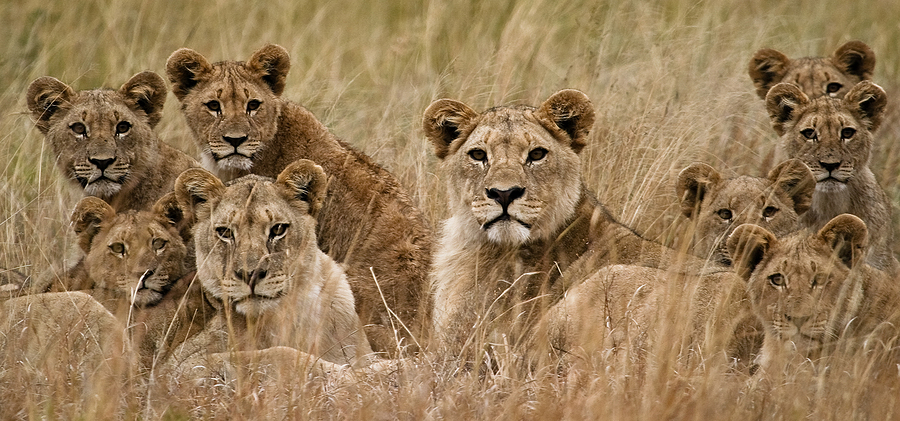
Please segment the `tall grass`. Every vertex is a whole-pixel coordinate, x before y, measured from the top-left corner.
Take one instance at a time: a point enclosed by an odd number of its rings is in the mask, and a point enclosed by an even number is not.
[[[78,89],[117,87],[142,69],[163,73],[166,57],[179,47],[192,47],[212,60],[245,59],[265,42],[286,46],[293,61],[284,96],[310,109],[334,132],[398,176],[435,227],[448,214],[435,159],[420,129],[422,112],[434,98],[457,98],[480,110],[500,103],[538,104],[559,88],[577,88],[587,93],[598,112],[591,143],[581,155],[587,184],[618,217],[649,237],[669,241],[670,226],[679,222],[673,181],[679,170],[694,161],[704,161],[727,173],[762,175],[771,167],[776,136],[746,73],[746,63],[757,48],[774,47],[791,56],[827,55],[844,42],[860,38],[879,55],[874,80],[889,92],[889,117],[879,132],[871,167],[895,205],[900,197],[900,3],[878,1],[752,2],[664,0],[647,2],[468,0],[412,2],[363,2],[342,0],[163,2],[95,0],[78,2],[25,0],[0,6],[0,154],[5,157],[0,186],[0,266],[32,273],[59,266],[75,244],[67,218],[78,197],[63,178],[25,110],[24,91],[33,79],[50,74]],[[549,367],[528,373],[505,369],[457,373],[442,362],[422,361],[390,375],[361,379],[358,384],[308,388],[284,401],[240,389],[220,401],[204,395],[174,400],[169,416],[186,416],[199,407],[209,416],[247,418],[262,414],[320,418],[520,418],[701,419],[792,418],[842,419],[862,414],[897,417],[898,382],[867,384],[873,374],[865,362],[845,362],[834,368],[832,376],[764,386],[727,376],[715,367],[702,367],[694,373],[676,373],[663,365],[640,385],[618,383],[607,366],[562,376]],[[75,391],[83,382],[53,379],[37,384],[0,375],[0,407],[12,401],[21,405],[0,412],[3,417],[37,418],[54,413],[63,417],[159,416],[129,393],[108,397]],[[197,154],[176,100],[171,95],[157,131],[163,140],[190,154]],[[900,213],[895,209],[894,232],[900,232]]]

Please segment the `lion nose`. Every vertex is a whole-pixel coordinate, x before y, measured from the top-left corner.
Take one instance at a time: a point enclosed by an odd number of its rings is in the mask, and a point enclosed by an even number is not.
[[[502,206],[504,210],[515,200],[523,196],[525,188],[519,187],[514,187],[504,190],[497,189],[495,188],[487,189],[486,193],[487,197],[495,201]]]
[[[90,162],[94,165],[100,170],[102,171],[109,167],[116,159],[114,158],[98,159],[94,158],[90,158],[89,161]]]
[[[236,278],[241,280],[249,285],[253,289],[258,282],[264,279],[267,275],[267,270],[258,268],[257,269],[248,271],[242,270],[235,270],[235,274]]]
[[[820,166],[824,169],[830,173],[836,170],[840,167],[840,162],[820,162]]]
[[[802,329],[803,325],[810,319],[810,316],[796,317],[792,317],[788,315],[784,315],[787,320],[792,322],[798,329]]]
[[[245,142],[248,138],[247,136],[241,136],[235,137],[227,136],[223,136],[223,139],[233,147],[236,148]]]

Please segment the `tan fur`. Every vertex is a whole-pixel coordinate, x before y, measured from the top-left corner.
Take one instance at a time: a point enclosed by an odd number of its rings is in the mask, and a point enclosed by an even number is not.
[[[736,263],[737,271],[748,281],[748,290],[755,314],[765,325],[765,339],[760,359],[761,369],[770,372],[780,372],[785,362],[811,360],[830,355],[842,341],[851,349],[855,348],[883,323],[896,322],[899,296],[894,282],[885,273],[874,268],[865,262],[867,230],[864,222],[856,216],[845,214],[836,217],[815,234],[805,231],[779,240],[770,232],[753,224],[738,227],[728,242],[729,251],[735,256],[742,256]]]
[[[376,350],[396,352],[395,328],[403,339],[408,334],[387,311],[384,302],[415,334],[427,315],[418,313],[426,294],[426,274],[430,259],[431,233],[421,213],[417,210],[399,182],[388,172],[335,136],[305,108],[280,97],[290,65],[287,51],[276,45],[268,45],[255,52],[247,62],[228,61],[210,64],[201,54],[189,49],[176,50],[167,61],[167,73],[200,148],[205,167],[225,180],[251,173],[274,178],[288,165],[298,159],[310,159],[323,167],[329,178],[328,195],[318,216],[318,235],[320,248],[345,267],[354,294],[357,298],[357,309]],[[211,101],[219,105],[219,113],[211,109]]]
[[[765,99],[768,92],[772,87],[781,82],[789,82],[797,85],[810,98],[829,96],[841,98],[859,81],[871,79],[875,64],[875,54],[865,43],[858,41],[850,41],[838,48],[831,57],[809,57],[792,60],[782,53],[772,49],[762,49],[756,52],[750,61],[748,68],[749,75],[755,85],[757,94],[760,98]]]
[[[887,101],[885,91],[873,83],[864,80],[852,88],[843,99],[824,97],[811,100],[793,84],[782,83],[772,88],[767,97],[767,107],[774,128],[781,138],[779,147],[790,157],[800,159],[810,168],[817,182],[809,211],[801,217],[803,225],[813,230],[821,229],[829,220],[842,213],[854,214],[866,222],[870,232],[870,255],[866,260],[874,267],[898,274],[898,263],[892,252],[891,204],[868,167],[874,142],[873,134],[881,123]]]
[[[116,211],[149,209],[155,201],[171,190],[176,176],[186,169],[200,165],[196,161],[179,151],[158,140],[153,129],[160,119],[167,92],[165,83],[157,73],[146,71],[134,76],[117,91],[106,89],[76,91],[57,79],[47,76],[36,79],[27,89],[27,104],[36,126],[44,136],[63,175],[88,196],[96,196],[110,203]]]
[[[202,333],[193,337],[177,350],[172,362],[177,373],[185,374],[196,366],[205,365],[216,353],[240,351],[250,352],[278,346],[287,346],[337,364],[360,363],[371,352],[355,310],[353,296],[341,267],[316,246],[315,217],[324,200],[326,177],[321,168],[308,160],[300,160],[284,169],[277,180],[251,175],[232,181],[227,187],[213,175],[201,169],[188,170],[177,179],[176,187],[179,203],[191,209],[197,219],[194,231],[198,276],[205,291],[219,310]]]
[[[731,262],[725,243],[732,231],[741,224],[750,223],[765,227],[780,237],[800,228],[799,216],[808,210],[816,183],[809,169],[800,160],[792,159],[780,164],[770,172],[766,178],[743,176],[725,179],[716,169],[702,163],[695,163],[682,170],[676,182],[676,194],[681,200],[682,213],[693,222],[692,251],[697,256],[715,260],[729,266]]]
[[[527,332],[539,313],[552,299],[544,294],[565,290],[559,276],[566,271],[574,271],[570,279],[577,280],[594,272],[597,267],[613,263],[634,263],[658,265],[672,254],[670,250],[644,239],[615,220],[583,185],[578,154],[585,145],[594,119],[592,104],[585,94],[575,90],[563,90],[551,96],[539,107],[498,107],[479,114],[461,102],[445,99],[434,102],[424,113],[424,130],[441,160],[441,173],[446,183],[451,217],[444,222],[435,256],[431,279],[434,304],[433,325],[438,347],[452,354],[468,347],[469,341],[517,344],[517,335]]]

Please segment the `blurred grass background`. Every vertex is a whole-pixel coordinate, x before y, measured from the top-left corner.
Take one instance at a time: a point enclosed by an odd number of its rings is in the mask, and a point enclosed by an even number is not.
[[[900,2],[874,1],[789,2],[766,0],[748,2],[668,0],[642,2],[469,0],[375,2],[306,0],[173,2],[101,0],[71,2],[26,0],[4,2],[0,15],[0,153],[4,157],[0,187],[0,266],[32,273],[59,262],[74,245],[67,218],[78,197],[61,177],[26,111],[24,93],[31,80],[49,74],[78,89],[117,88],[135,73],[149,69],[164,75],[165,59],[179,47],[193,48],[211,60],[243,60],[265,43],[279,43],[291,52],[292,66],[284,96],[309,108],[335,133],[396,174],[434,225],[447,216],[435,159],[421,131],[421,113],[437,97],[460,99],[479,111],[498,104],[521,103],[537,105],[560,88],[582,89],[593,100],[597,114],[592,143],[581,155],[588,184],[617,216],[651,238],[663,238],[678,219],[673,177],[692,161],[705,161],[725,173],[763,175],[772,164],[776,135],[745,71],[750,56],[760,47],[776,48],[791,57],[829,55],[846,40],[861,39],[877,53],[875,79],[889,94],[888,120],[879,131],[871,167],[894,204],[894,233],[900,233],[897,205],[900,192]],[[542,405],[565,405],[566,399],[548,404],[528,390],[469,385],[457,378],[458,389],[446,386],[447,394],[474,394],[458,405],[438,395],[426,409],[403,408],[411,414],[489,418],[503,414],[503,402],[538,401],[526,414],[540,413]],[[170,95],[158,132],[163,140],[196,157],[196,150],[174,96]],[[664,401],[643,404],[644,414],[657,413]],[[611,406],[620,417],[629,406]],[[478,403],[500,406],[477,409]]]

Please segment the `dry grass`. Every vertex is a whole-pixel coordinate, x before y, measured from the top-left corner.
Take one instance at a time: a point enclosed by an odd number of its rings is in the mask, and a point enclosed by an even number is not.
[[[284,96],[307,106],[337,134],[395,173],[434,225],[447,216],[435,159],[421,131],[421,113],[434,98],[452,97],[479,109],[514,102],[537,104],[560,88],[578,88],[592,98],[598,114],[592,143],[582,154],[587,183],[620,219],[656,239],[678,220],[673,177],[692,161],[705,161],[723,171],[761,175],[772,165],[775,134],[746,74],[746,63],[757,48],[774,47],[792,56],[825,55],[850,38],[866,41],[879,56],[874,79],[887,90],[890,100],[888,121],[880,130],[871,167],[895,204],[900,196],[900,34],[900,2],[750,2],[669,0],[646,2],[455,0],[436,2],[280,1],[249,4],[243,1],[185,2],[94,1],[76,2],[26,0],[0,9],[0,51],[0,152],[5,158],[0,186],[0,266],[32,273],[64,264],[62,258],[75,244],[66,219],[77,198],[62,179],[25,111],[24,93],[31,80],[49,74],[79,89],[119,85],[142,69],[164,73],[165,58],[174,50],[187,45],[212,59],[243,59],[264,43],[279,43],[290,51],[293,65]],[[877,357],[836,362],[827,375],[793,375],[777,383],[761,384],[727,374],[720,366],[699,364],[689,372],[675,372],[676,352],[654,350],[659,362],[642,383],[614,378],[629,367],[600,367],[559,377],[551,365],[526,373],[499,355],[492,372],[458,371],[458,364],[423,360],[394,373],[339,385],[304,384],[279,390],[238,387],[209,394],[168,396],[163,388],[153,389],[149,403],[133,392],[140,386],[111,387],[68,373],[40,378],[0,376],[0,418],[121,418],[161,416],[160,402],[174,401],[166,415],[170,420],[199,414],[215,418],[387,418],[510,419],[599,418],[603,419],[896,418],[900,409],[896,365],[880,372]],[[191,154],[196,151],[174,96],[170,98],[158,131],[163,140]],[[5,344],[0,359],[5,361],[16,344]],[[900,213],[895,209],[894,232],[900,232]]]

